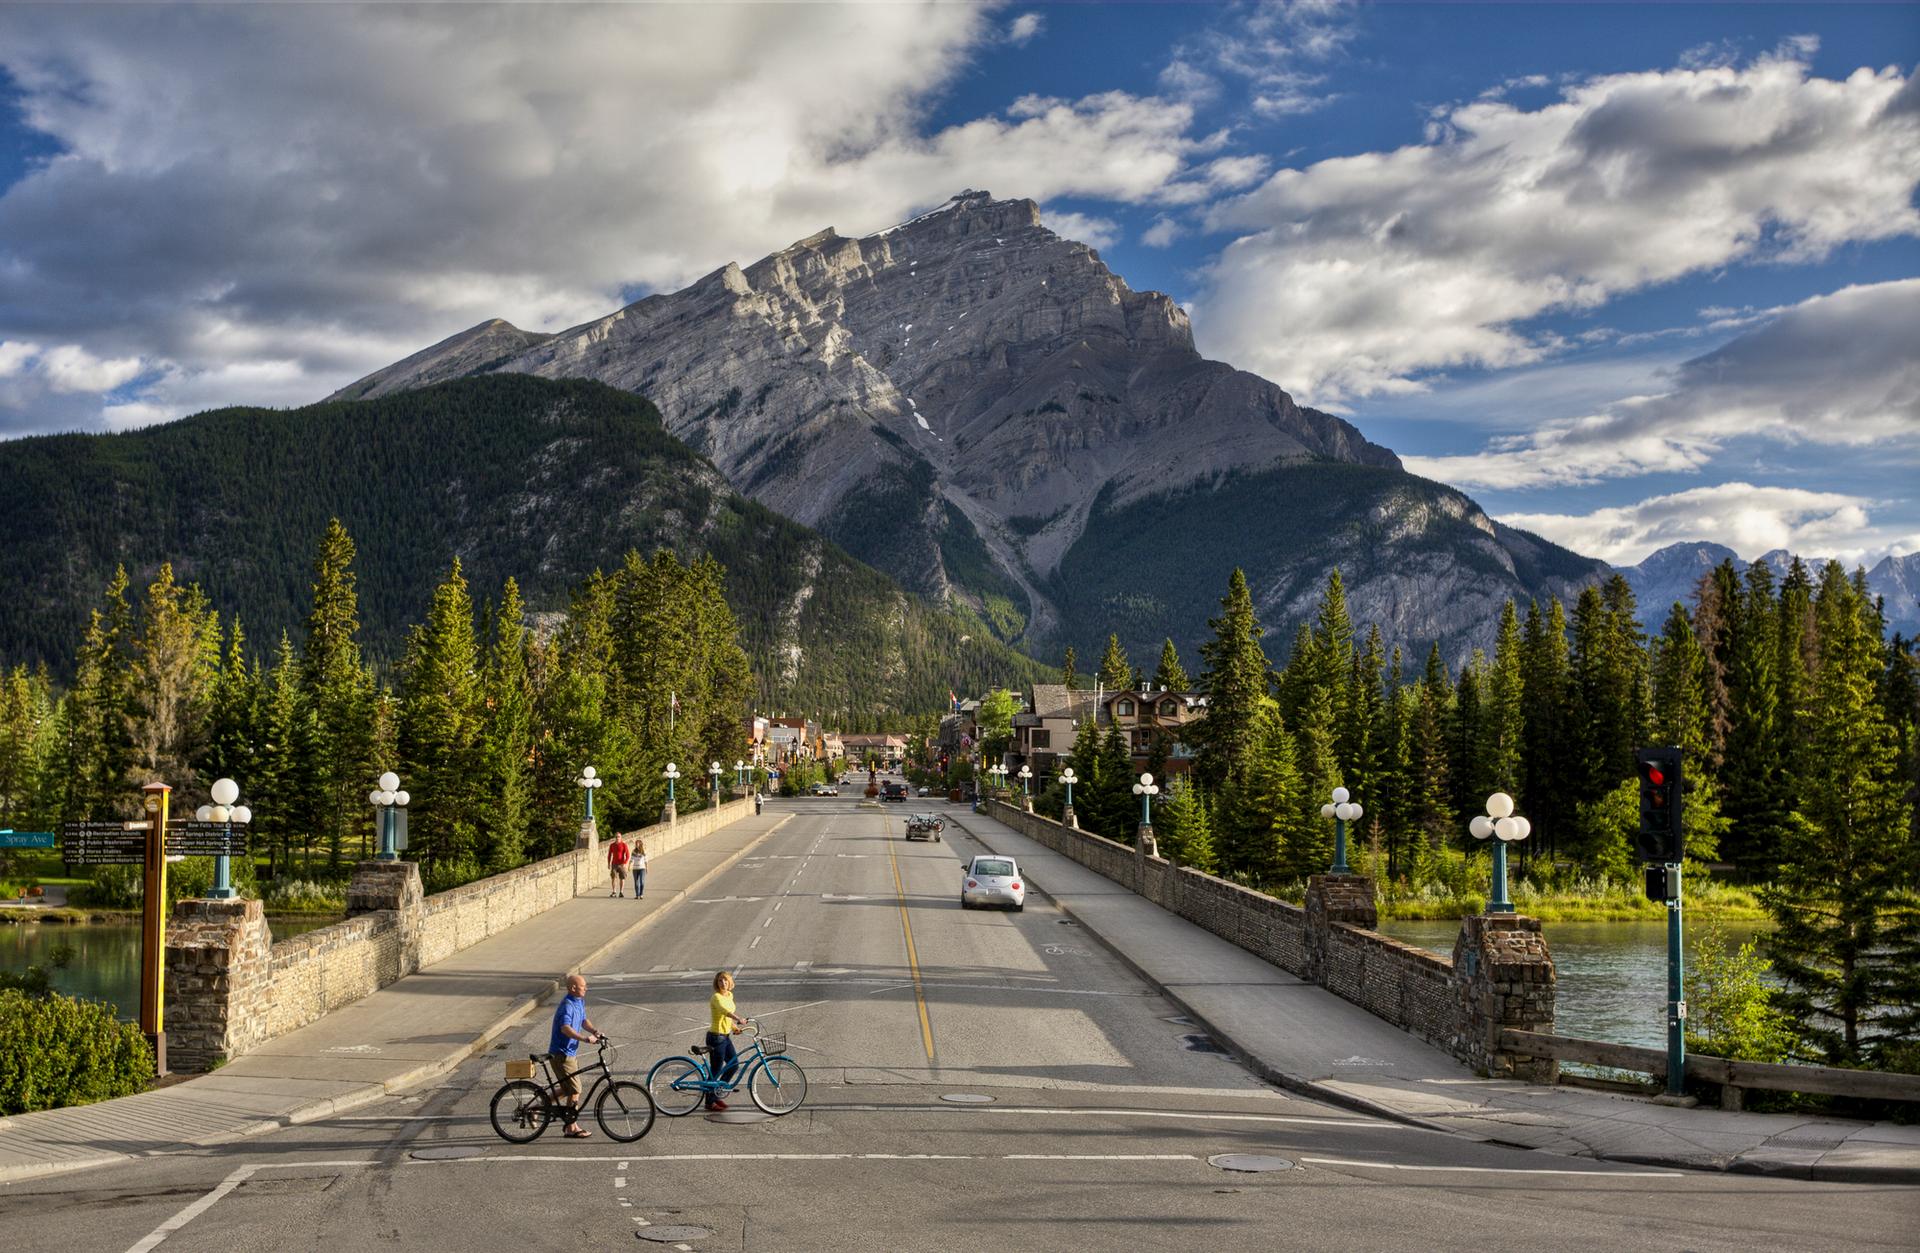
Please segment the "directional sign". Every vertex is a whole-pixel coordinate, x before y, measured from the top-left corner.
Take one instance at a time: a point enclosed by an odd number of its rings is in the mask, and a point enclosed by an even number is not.
[[[52,848],[56,845],[53,832],[25,832],[8,829],[0,831],[0,848]]]
[[[69,822],[61,825],[61,841],[64,860],[71,864],[88,865],[140,865],[144,863],[150,823],[104,822]]]
[[[189,820],[184,822],[170,823],[166,835],[166,855],[171,856],[245,856],[247,851],[246,826]]]

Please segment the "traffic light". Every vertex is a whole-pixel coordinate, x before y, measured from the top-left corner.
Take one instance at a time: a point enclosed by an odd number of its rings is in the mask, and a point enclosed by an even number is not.
[[[1684,844],[1682,809],[1682,751],[1676,747],[1649,747],[1636,752],[1636,767],[1639,779],[1640,818],[1635,845],[1643,863],[1677,864],[1683,860]]]

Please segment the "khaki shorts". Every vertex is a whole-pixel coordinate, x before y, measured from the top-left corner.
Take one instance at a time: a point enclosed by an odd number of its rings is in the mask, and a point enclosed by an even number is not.
[[[558,1079],[560,1094],[564,1100],[571,1104],[577,1103],[580,1095],[580,1086],[576,1074],[578,1059],[558,1052],[547,1055],[549,1062]]]

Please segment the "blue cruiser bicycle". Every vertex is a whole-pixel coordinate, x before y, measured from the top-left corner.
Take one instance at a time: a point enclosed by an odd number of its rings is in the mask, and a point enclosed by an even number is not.
[[[731,1081],[713,1077],[702,1059],[710,1052],[705,1046],[693,1046],[689,1051],[693,1056],[671,1056],[658,1061],[648,1073],[647,1089],[660,1113],[676,1118],[692,1113],[708,1099],[736,1092],[743,1082],[753,1103],[768,1115],[781,1116],[798,1109],[806,1097],[808,1080],[802,1067],[784,1053],[789,1044],[784,1033],[766,1030],[757,1019],[742,1019],[754,1036],[751,1046],[739,1054]]]

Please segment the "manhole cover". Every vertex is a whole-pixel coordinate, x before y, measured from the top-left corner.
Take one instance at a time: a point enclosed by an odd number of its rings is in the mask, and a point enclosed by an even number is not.
[[[1204,1034],[1185,1034],[1180,1037],[1183,1046],[1186,1050],[1202,1053],[1224,1055],[1228,1052],[1209,1036]]]
[[[1210,1165],[1223,1170],[1235,1172],[1254,1173],[1290,1170],[1295,1166],[1292,1160],[1276,1156],[1256,1154],[1229,1153],[1211,1156],[1207,1159]]]
[[[981,1104],[992,1103],[995,1098],[989,1095],[973,1093],[951,1093],[940,1096],[941,1101],[959,1104]]]
[[[488,1150],[480,1146],[442,1146],[417,1150],[410,1153],[411,1158],[421,1160],[458,1160],[484,1156]]]
[[[711,1237],[713,1233],[710,1229],[691,1225],[652,1225],[636,1231],[637,1238],[644,1241],[667,1244],[701,1240]]]
[[[725,1110],[727,1111],[712,1112],[706,1115],[707,1121],[718,1123],[743,1124],[769,1121],[773,1116],[757,1110]]]

